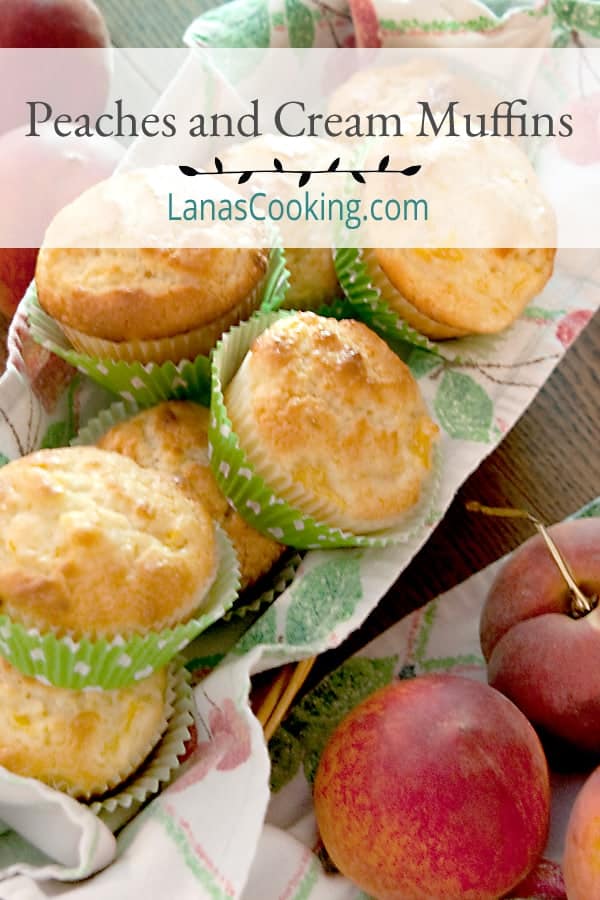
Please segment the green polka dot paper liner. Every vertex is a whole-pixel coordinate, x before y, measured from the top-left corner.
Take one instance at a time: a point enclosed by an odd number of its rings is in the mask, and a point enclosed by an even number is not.
[[[138,414],[141,410],[140,406],[131,402],[117,401],[106,409],[101,410],[97,416],[90,420],[86,424],[70,442],[71,446],[89,446],[96,445],[99,441],[113,426],[124,422]],[[190,398],[177,398],[181,400]]]
[[[160,364],[96,358],[77,351],[70,342],[58,323],[41,309],[34,281],[25,295],[24,302],[32,337],[49,351],[57,355],[105,389],[131,403],[136,403],[141,407],[153,405],[167,399],[188,398],[208,406],[210,394],[210,362],[208,356],[198,356],[193,360],[184,360],[178,363],[168,362]],[[283,251],[280,247],[275,247],[270,254],[269,270],[262,286],[261,310],[269,311],[278,309],[286,295],[289,278]]]
[[[33,677],[45,684],[74,689],[116,689],[141,680],[164,666],[197,636],[225,614],[236,599],[239,586],[239,567],[235,552],[227,536],[217,527],[219,562],[215,580],[203,600],[199,612],[191,619],[170,629],[125,638],[120,636],[110,640],[75,639],[70,635],[59,637],[50,632],[40,633],[36,628],[28,628],[4,615],[0,617],[0,654],[25,675]]]
[[[218,344],[213,355],[212,368],[211,418],[209,428],[209,450],[212,468],[219,486],[242,517],[252,526],[267,536],[296,549],[329,549],[347,547],[381,547],[410,540],[432,524],[437,514],[433,512],[441,476],[441,458],[439,449],[434,450],[432,471],[422,491],[420,500],[395,527],[368,534],[353,534],[318,521],[288,503],[274,492],[257,473],[240,445],[238,436],[234,432],[225,406],[223,391],[239,367],[255,338],[277,320],[294,313],[286,312],[255,316],[249,321],[231,329]]]
[[[441,351],[440,347],[400,318],[386,303],[376,285],[372,282],[360,248],[347,247],[335,250],[335,268],[349,307],[347,312],[366,324],[381,337],[391,344],[398,342],[411,345],[439,356],[449,357]]]
[[[274,567],[273,571],[261,579],[260,583],[264,588],[257,592],[252,585],[243,593],[223,617],[223,621],[227,622],[235,620],[239,620],[258,613],[264,610],[274,602],[286,589],[293,581],[303,557],[298,553],[294,553]]]
[[[135,363],[111,360],[98,360],[75,351],[56,322],[41,309],[33,281],[24,298],[31,334],[37,342],[89,377],[104,389],[123,398],[126,402],[135,403],[142,407],[153,405],[167,399],[176,399],[182,395],[193,396],[198,402],[208,405],[210,396],[210,360],[202,355],[191,362],[186,360],[178,364],[167,362],[160,365]]]
[[[134,817],[144,803],[163,789],[174,779],[186,750],[186,744],[191,740],[195,706],[191,684],[191,677],[180,659],[171,662],[168,675],[167,702],[167,727],[160,741],[148,757],[128,780],[100,799],[88,803],[89,807],[112,831],[116,831]]]

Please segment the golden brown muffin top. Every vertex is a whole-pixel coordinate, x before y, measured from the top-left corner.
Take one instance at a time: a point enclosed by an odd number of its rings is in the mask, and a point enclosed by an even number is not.
[[[392,284],[419,311],[437,322],[472,333],[492,333],[504,329],[518,317],[526,306],[543,288],[552,274],[556,249],[481,248],[395,249],[374,250],[377,261]]]
[[[334,265],[332,251],[326,248],[285,248],[286,266],[290,274],[289,286],[282,307],[292,309],[317,309],[342,294]]]
[[[280,319],[257,338],[224,395],[234,430],[259,473],[275,488],[282,488],[289,500],[298,485],[303,493],[302,509],[337,526],[359,531],[375,530],[394,523],[418,499],[421,484],[431,465],[431,447],[438,428],[430,419],[418,387],[407,366],[390,350],[386,343],[361,323],[349,320],[337,321],[307,312]],[[291,482],[291,493],[284,485]]]
[[[39,451],[0,468],[0,612],[26,625],[63,635],[111,638],[162,629],[191,617],[214,579],[218,559],[214,526],[207,511],[189,501],[170,480],[119,455],[88,446]]]
[[[246,523],[228,503],[217,484],[209,464],[208,451],[209,410],[199,405],[188,401],[167,401],[140,413],[126,421],[115,425],[98,441],[99,447],[126,455],[142,466],[157,469],[174,477],[178,485],[191,500],[202,502],[210,514],[225,530],[234,544],[240,566],[242,588],[247,587],[268,571],[284,550],[281,545],[262,535]]]
[[[22,674],[0,657],[0,765],[21,776],[34,778],[77,797],[88,798],[115,786],[135,770],[158,740],[166,723],[167,677],[165,668],[126,688],[108,691],[79,691],[48,686]]]
[[[179,195],[188,181],[172,166],[121,173],[92,187],[58,213],[47,230],[37,263],[35,280],[41,307],[60,323],[93,336],[114,341],[157,339],[183,333],[207,324],[238,306],[260,283],[267,271],[269,250],[265,247],[242,246],[242,235],[235,231],[239,246],[233,246],[233,232],[216,224],[210,230],[204,222],[186,221],[176,228],[168,223],[168,189],[175,186]],[[202,189],[234,201],[240,197],[210,178],[202,178]]]

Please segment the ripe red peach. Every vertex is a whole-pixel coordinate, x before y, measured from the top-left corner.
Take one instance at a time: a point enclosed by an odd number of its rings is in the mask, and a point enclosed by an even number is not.
[[[0,314],[9,320],[14,313],[18,304],[34,275],[38,251],[34,248],[0,248]]]
[[[92,0],[2,0],[0,15],[0,82],[12,86],[0,95],[0,133],[28,122],[29,109],[25,103],[38,99],[48,101],[56,114],[101,113],[107,98],[111,81],[110,38],[103,15]],[[51,48],[74,49],[82,52],[63,53],[59,60],[56,52],[51,52]],[[24,53],[21,49],[37,49],[36,54]],[[2,48],[12,52],[19,48],[18,52],[1,53]]]
[[[600,768],[597,768],[584,784],[577,797],[568,822],[563,860],[563,871],[569,900],[600,900]]]
[[[43,128],[38,139],[27,138],[21,128],[0,136],[0,192],[3,214],[0,224],[0,313],[10,318],[33,276],[37,250],[32,248],[40,246],[46,228],[56,213],[64,206],[93,184],[110,176],[122,156],[123,148],[111,138],[59,138],[49,128]]]
[[[314,786],[315,813],[324,847],[339,870],[377,900],[491,900],[507,894],[534,866],[546,842],[549,820],[549,785],[547,763],[535,731],[515,706],[495,690],[482,683],[453,675],[437,674],[396,682],[370,696],[346,717],[333,734],[321,758]]]
[[[586,751],[600,752],[600,695],[594,673],[600,670],[600,609],[597,605],[586,616],[573,617],[571,592],[540,534],[523,543],[503,567],[492,585],[483,610],[480,625],[481,646],[488,665],[488,682],[512,700],[535,726]],[[579,587],[594,604],[600,594],[600,519],[590,518],[561,523],[548,530],[560,553],[568,564]]]
[[[109,45],[110,41],[105,21],[99,9],[92,0],[2,0],[2,15],[0,19],[0,47],[13,48],[34,48],[105,47]]]
[[[519,898],[535,898],[535,900],[567,900],[566,889],[561,865],[553,860],[541,859],[536,866],[521,883],[514,888],[511,892],[512,897]]]

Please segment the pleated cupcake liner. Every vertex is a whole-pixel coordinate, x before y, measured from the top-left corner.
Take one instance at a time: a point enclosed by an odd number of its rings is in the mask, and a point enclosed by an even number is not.
[[[261,590],[257,591],[252,585],[244,591],[224,614],[222,618],[226,622],[253,614],[269,605],[292,582],[301,560],[300,554],[294,554],[274,567],[273,571],[260,579]],[[133,417],[141,411],[137,404],[117,401],[88,422],[71,442],[71,446],[88,445],[95,445],[112,427]]]
[[[361,236],[358,230],[349,230],[341,221],[336,228],[336,247],[333,252],[335,270],[344,294],[346,303],[338,304],[338,318],[352,317],[364,323],[393,347],[399,342],[441,356],[440,348],[426,336],[406,322],[398,313],[389,307],[377,285],[373,281],[363,257],[363,249],[360,244]],[[352,163],[353,167],[360,169],[364,166],[374,142],[368,139],[356,149]],[[348,178],[345,183],[345,192],[348,197],[352,196],[356,186]]]
[[[298,553],[294,553],[273,568],[272,572],[260,579],[260,583],[263,589],[257,592],[251,587],[241,594],[230,609],[223,615],[223,621],[228,622],[243,619],[265,610],[292,583],[302,560],[302,556]]]
[[[169,666],[167,696],[167,724],[159,742],[145,759],[141,760],[136,772],[125,782],[100,799],[88,803],[89,807],[113,832],[118,830],[134,817],[144,804],[168,785],[175,777],[188,742],[191,738],[195,707],[190,675],[180,659],[175,659]]]
[[[199,634],[224,615],[237,598],[239,586],[239,565],[233,546],[222,530],[217,525],[218,567],[214,582],[200,601],[198,614],[186,622],[160,631],[126,637],[120,636],[110,639],[75,638],[71,635],[59,637],[51,632],[42,633],[37,629],[27,627],[5,615],[0,616],[0,654],[25,675],[33,677],[45,684],[74,689],[115,689],[137,682],[163,667]]]
[[[166,680],[164,701],[160,726],[155,731],[145,747],[139,750],[133,758],[129,758],[126,767],[120,772],[116,772],[102,785],[97,787],[86,796],[82,796],[75,787],[67,784],[63,785],[55,782],[56,789],[63,791],[83,803],[90,804],[94,803],[96,798],[107,796],[114,791],[118,791],[120,787],[134,777],[141,766],[151,755],[159,744],[168,727],[169,722],[174,710],[174,670],[170,665],[166,671]],[[119,690],[125,691],[132,690],[131,686]]]
[[[345,247],[336,250],[334,258],[336,271],[351,313],[389,343],[401,342],[450,360],[454,358],[452,354],[440,348],[439,344],[434,342],[404,321],[386,302],[372,277],[364,260],[361,248]]]
[[[296,549],[331,549],[345,547],[381,547],[409,541],[440,517],[434,508],[439,489],[442,466],[439,448],[434,449],[432,469],[423,487],[419,501],[405,514],[396,526],[367,534],[354,534],[319,521],[289,503],[258,474],[240,444],[239,438],[233,429],[225,404],[223,392],[242,362],[255,338],[275,322],[293,313],[286,311],[272,314],[258,314],[248,321],[231,329],[217,345],[212,360],[211,418],[209,428],[209,452],[212,468],[220,488],[241,516],[252,526],[267,536]],[[289,480],[290,491],[301,492],[301,487]]]
[[[152,405],[168,399],[179,399],[186,396],[208,406],[210,392],[210,365],[209,356],[199,355],[192,360],[184,359],[177,362],[168,361],[161,363],[104,358],[77,351],[59,324],[40,307],[35,282],[31,282],[25,295],[24,302],[32,337],[37,342],[89,377],[100,386],[127,401],[136,403],[141,407]],[[271,249],[268,272],[260,287],[261,291],[260,309],[267,311],[278,309],[285,297],[289,280],[283,249],[278,246]],[[95,345],[102,353],[102,342]]]
[[[131,401],[115,401],[111,406],[100,411],[98,415],[88,421],[85,426],[81,428],[77,434],[70,442],[70,446],[92,446],[97,444],[107,433],[111,428],[136,416],[142,410],[139,405]],[[179,399],[189,399],[185,397]]]
[[[72,346],[78,352],[94,358],[132,363],[140,362],[144,365],[153,363],[159,365],[169,361],[176,362],[195,359],[199,356],[207,356],[222,334],[239,321],[247,319],[260,307],[266,275],[252,292],[240,303],[208,324],[174,336],[151,340],[131,340],[118,342],[91,336],[65,325],[61,327]]]

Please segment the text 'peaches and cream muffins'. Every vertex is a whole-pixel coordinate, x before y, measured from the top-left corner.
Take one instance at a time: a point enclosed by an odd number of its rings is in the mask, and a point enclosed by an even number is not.
[[[227,327],[250,316],[262,303],[278,251],[270,249],[270,237],[263,226],[254,223],[172,220],[168,208],[185,192],[218,208],[226,201],[234,205],[241,196],[210,176],[188,180],[176,167],[160,166],[119,174],[91,188],[58,213],[48,228],[38,259],[35,280],[40,308],[57,322],[75,349],[98,359],[162,363],[191,359],[209,352]]]
[[[0,657],[0,765],[16,774],[37,779],[74,797],[85,799],[105,793],[124,781],[136,771],[160,740],[172,711],[168,696],[168,673],[164,668],[128,687],[107,691],[86,691],[53,687],[26,676]]]
[[[233,329],[221,342],[213,360],[213,395],[210,437],[212,450],[211,463],[216,479],[242,516],[261,531],[293,547],[369,545],[407,539],[406,535],[423,526],[430,506],[437,427],[430,417],[412,373],[381,339],[360,322],[320,317],[308,311],[260,318]]]
[[[168,401],[139,413],[125,421],[115,423],[97,443],[101,448],[123,454],[142,466],[157,469],[174,477],[181,490],[192,500],[201,502],[210,514],[223,528],[232,542],[239,561],[241,589],[251,585],[264,575],[279,558],[284,548],[272,539],[264,536],[249,525],[231,506],[217,485],[209,463],[208,450],[209,413],[207,409],[191,401]]]
[[[324,139],[266,134],[243,143],[230,146],[220,155],[225,170],[236,171],[249,168],[253,170],[252,180],[240,189],[248,193],[262,192],[264,196],[261,200],[262,207],[267,208],[270,200],[282,201],[299,200],[307,189],[298,187],[299,172],[325,170],[341,155],[336,143]],[[332,257],[333,235],[329,224],[330,244],[312,245],[316,227],[323,228],[312,221],[301,220],[280,223],[284,239],[288,238],[294,242],[285,246],[286,266],[289,272],[289,285],[283,305],[287,308],[316,310],[342,293]],[[316,174],[311,175],[309,190],[314,198],[336,196],[339,192],[330,175]],[[280,163],[282,171],[274,171],[274,163]]]
[[[197,503],[190,502],[171,479],[119,455],[89,446],[39,451],[8,464],[0,470],[0,653],[25,673],[64,687],[118,687],[143,677],[167,662],[177,651],[224,611],[236,596],[236,561],[228,540],[216,531],[209,513]]]

